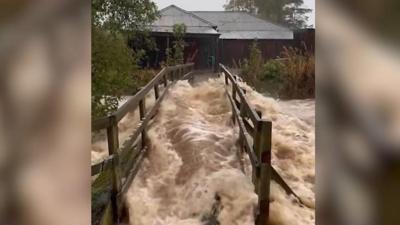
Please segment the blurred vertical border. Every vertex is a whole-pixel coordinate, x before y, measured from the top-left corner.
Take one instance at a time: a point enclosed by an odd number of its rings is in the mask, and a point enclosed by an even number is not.
[[[90,15],[90,2],[74,0],[35,1],[21,0],[0,2],[0,210],[0,224],[63,225],[90,224]],[[399,28],[400,3],[396,0],[335,1],[321,0],[316,2],[317,54],[317,132],[316,136],[317,166],[317,224],[366,225],[373,224],[392,225],[399,224],[400,182],[400,79]]]
[[[335,1],[321,0],[316,3],[317,24],[316,54],[317,88],[316,128],[317,198],[317,224],[331,225],[335,224],[348,225],[393,225],[400,224],[400,89],[400,55],[399,51],[400,41],[400,1],[394,0],[343,0]]]
[[[90,1],[74,0],[33,1],[25,0],[0,1],[0,176],[0,224],[15,224],[48,225],[60,224],[71,225],[90,224],[90,79]]]

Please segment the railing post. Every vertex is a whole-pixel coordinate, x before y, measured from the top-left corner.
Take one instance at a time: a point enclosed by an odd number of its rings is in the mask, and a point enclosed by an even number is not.
[[[155,99],[157,100],[159,97],[159,81],[157,81],[156,85],[154,87]]]
[[[145,116],[146,116],[145,99],[144,97],[139,103],[139,108],[140,118],[142,122]],[[141,136],[142,146],[142,150],[146,145],[146,129],[143,129]]]
[[[236,84],[234,80],[232,83],[232,97],[234,101],[235,105],[236,103],[236,98],[237,100],[236,95],[236,91],[235,84]]]
[[[255,183],[256,187],[256,192],[259,198],[259,212],[256,221],[256,225],[263,225],[267,224],[269,216],[269,203],[270,185],[271,169],[270,171],[271,163],[271,142],[272,122],[260,119],[256,124],[256,133],[254,141],[254,148],[257,155],[260,163],[260,167],[256,174],[257,178],[256,177],[257,182]]]
[[[244,119],[245,115],[245,111],[244,104],[245,103],[241,102],[240,107],[240,111],[238,117],[238,118],[242,118],[243,121],[245,118]],[[241,132],[239,137],[240,145],[241,153],[243,153],[244,144],[244,140],[242,139],[246,138],[246,136],[242,136],[242,134]]]
[[[232,95],[233,103],[236,107],[236,94],[233,82],[232,85]],[[232,114],[233,123],[235,126],[236,122],[235,124],[236,121],[236,118],[234,114]],[[241,115],[237,115],[238,117]]]
[[[244,107],[245,103],[244,102],[240,102],[240,116],[244,118],[246,116],[246,112]]]
[[[164,87],[167,87],[168,83],[168,76],[167,78],[169,71],[167,68],[163,77],[164,85]]]
[[[114,222],[119,222],[120,214],[120,205],[118,201],[118,194],[121,188],[121,183],[119,169],[119,160],[118,153],[117,151],[119,147],[118,132],[118,123],[115,116],[114,115],[110,117],[111,122],[111,126],[107,128],[107,135],[109,155],[113,155],[114,156],[113,160],[112,181],[111,202],[113,213],[113,218]]]
[[[170,77],[172,82],[173,81],[175,80],[175,74],[176,70],[174,69],[172,69],[171,72]]]

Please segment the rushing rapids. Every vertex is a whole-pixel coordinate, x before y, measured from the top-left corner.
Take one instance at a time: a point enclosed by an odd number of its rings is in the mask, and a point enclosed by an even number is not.
[[[250,161],[245,157],[245,174],[237,157],[238,128],[232,124],[230,103],[225,95],[225,87],[222,79],[211,79],[192,87],[187,81],[179,81],[170,89],[148,131],[150,146],[147,156],[142,165],[126,196],[130,214],[130,223],[136,225],[201,225],[205,224],[238,225],[254,224],[254,213],[256,209],[257,199],[251,179],[251,170]],[[315,223],[314,214],[314,180],[315,176],[314,147],[314,100],[279,101],[263,96],[242,83],[242,87],[247,90],[247,96],[251,105],[262,112],[264,118],[273,121],[272,142],[272,164],[293,189],[301,198],[305,205],[299,204],[294,197],[288,195],[275,182],[271,182],[270,224],[310,225]],[[137,112],[131,112],[119,125],[121,142],[131,134],[138,119]],[[92,160],[97,161],[106,156],[106,141],[99,140],[93,144]]]

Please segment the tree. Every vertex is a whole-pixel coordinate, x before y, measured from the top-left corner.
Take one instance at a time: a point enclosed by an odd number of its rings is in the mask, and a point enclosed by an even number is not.
[[[262,76],[263,71],[264,59],[263,59],[261,51],[258,45],[257,40],[255,40],[251,45],[249,49],[250,51],[249,58],[244,60],[241,66],[242,70],[242,74],[245,81],[249,83],[250,85],[255,86]]]
[[[154,2],[150,0],[92,0],[92,26],[101,27],[107,30],[114,32],[124,32],[124,33],[141,31],[148,25],[152,23],[158,16],[157,8]]]
[[[135,88],[135,79],[133,75],[138,68],[137,64],[144,54],[144,49],[133,49],[128,46],[128,39],[141,40],[140,35],[145,33],[147,25],[151,24],[158,16],[157,8],[155,4],[149,0],[92,0],[92,117],[97,117],[104,116],[117,109],[119,101],[128,88]]]
[[[306,15],[312,11],[311,9],[303,8],[299,7],[302,5],[302,0],[301,3],[296,3],[287,5],[285,8],[285,20],[287,25],[292,28],[305,28],[308,26],[307,23],[309,17]]]
[[[231,0],[227,3],[229,4],[224,5],[225,10],[230,11],[243,11],[252,13],[256,13],[256,8],[254,0]]]
[[[175,41],[174,42],[173,47],[174,45],[174,58],[175,64],[183,64],[184,62],[184,49],[185,43],[183,39],[186,32],[186,28],[185,24],[175,24],[173,28]]]
[[[186,28],[185,24],[175,24],[173,28],[173,34],[174,38],[173,45],[173,49],[167,48],[166,51],[166,59],[167,57],[166,64],[168,66],[183,64],[184,62],[184,50],[185,44],[184,37],[186,32]]]
[[[301,8],[303,4],[303,0],[230,0],[229,3],[224,6],[225,10],[232,11],[243,11],[250,12],[260,17],[276,23],[287,25],[291,28],[302,28],[306,27],[306,23],[308,19],[307,14],[311,12],[311,9]]]
[[[95,27],[92,30],[92,117],[101,117],[117,109],[118,107],[118,102],[126,89],[134,85],[132,74],[137,68],[137,55],[126,44],[125,39],[122,34],[113,34],[105,31]]]

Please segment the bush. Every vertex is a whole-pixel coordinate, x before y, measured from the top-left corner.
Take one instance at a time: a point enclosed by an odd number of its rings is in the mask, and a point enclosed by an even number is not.
[[[243,59],[233,63],[236,68],[241,70],[241,76],[247,83],[261,91],[267,91],[271,93],[278,93],[279,97],[284,98],[311,98],[315,97],[315,80],[314,55],[307,50],[305,46],[304,49],[289,47],[284,47],[284,50],[281,54],[282,59],[272,59],[265,61],[262,56],[261,52],[256,41],[250,46],[250,55],[248,59]],[[275,90],[263,90],[266,88]]]
[[[146,50],[150,50],[155,46],[150,43],[152,42],[147,33],[147,27],[159,16],[155,3],[150,0],[133,1],[119,0],[92,0],[91,5],[92,49],[92,118],[94,118],[106,115],[117,109],[119,101],[126,92],[138,87],[137,78],[132,76],[137,71],[140,58],[144,56]],[[128,36],[131,41],[132,49],[128,46]]]
[[[305,49],[304,51],[297,48],[290,47],[285,49],[282,53],[282,57],[286,60],[282,68],[282,72],[281,76],[282,86],[280,92],[280,96],[286,98],[315,98],[315,59],[314,55],[310,53]]]
[[[245,81],[250,84],[254,86],[256,85],[258,80],[262,77],[264,72],[263,70],[264,64],[264,60],[261,53],[260,49],[258,48],[258,44],[255,40],[250,48],[250,55],[248,59],[244,59],[243,61],[239,61],[240,67],[242,70],[242,76]]]
[[[272,60],[268,60],[263,66],[263,74],[261,78],[261,80],[265,81],[270,80],[276,81],[280,81],[281,77],[280,78],[283,68],[283,67],[282,63],[277,60],[271,59]]]
[[[118,107],[118,102],[121,98],[120,96],[129,88],[134,87],[134,81],[131,74],[137,69],[137,58],[135,58],[133,50],[128,47],[126,40],[122,35],[114,33],[110,33],[94,27],[92,30],[92,116],[95,118],[103,116],[117,109]]]
[[[135,93],[141,88],[148,84],[151,79],[152,79],[157,75],[158,71],[151,69],[142,69],[135,72],[134,77],[135,85],[136,89],[137,90],[133,92]],[[132,94],[134,93],[129,93]]]
[[[168,66],[172,66],[182,64],[184,63],[184,51],[185,43],[184,38],[186,31],[186,25],[184,24],[175,24],[173,28],[173,35],[174,37],[173,48],[167,48],[166,51],[166,62],[161,64],[162,67]]]
[[[185,24],[175,24],[173,28],[174,38],[176,39],[174,43],[174,58],[175,64],[183,64],[184,62],[184,50],[185,44],[184,37],[186,32],[186,28]]]

